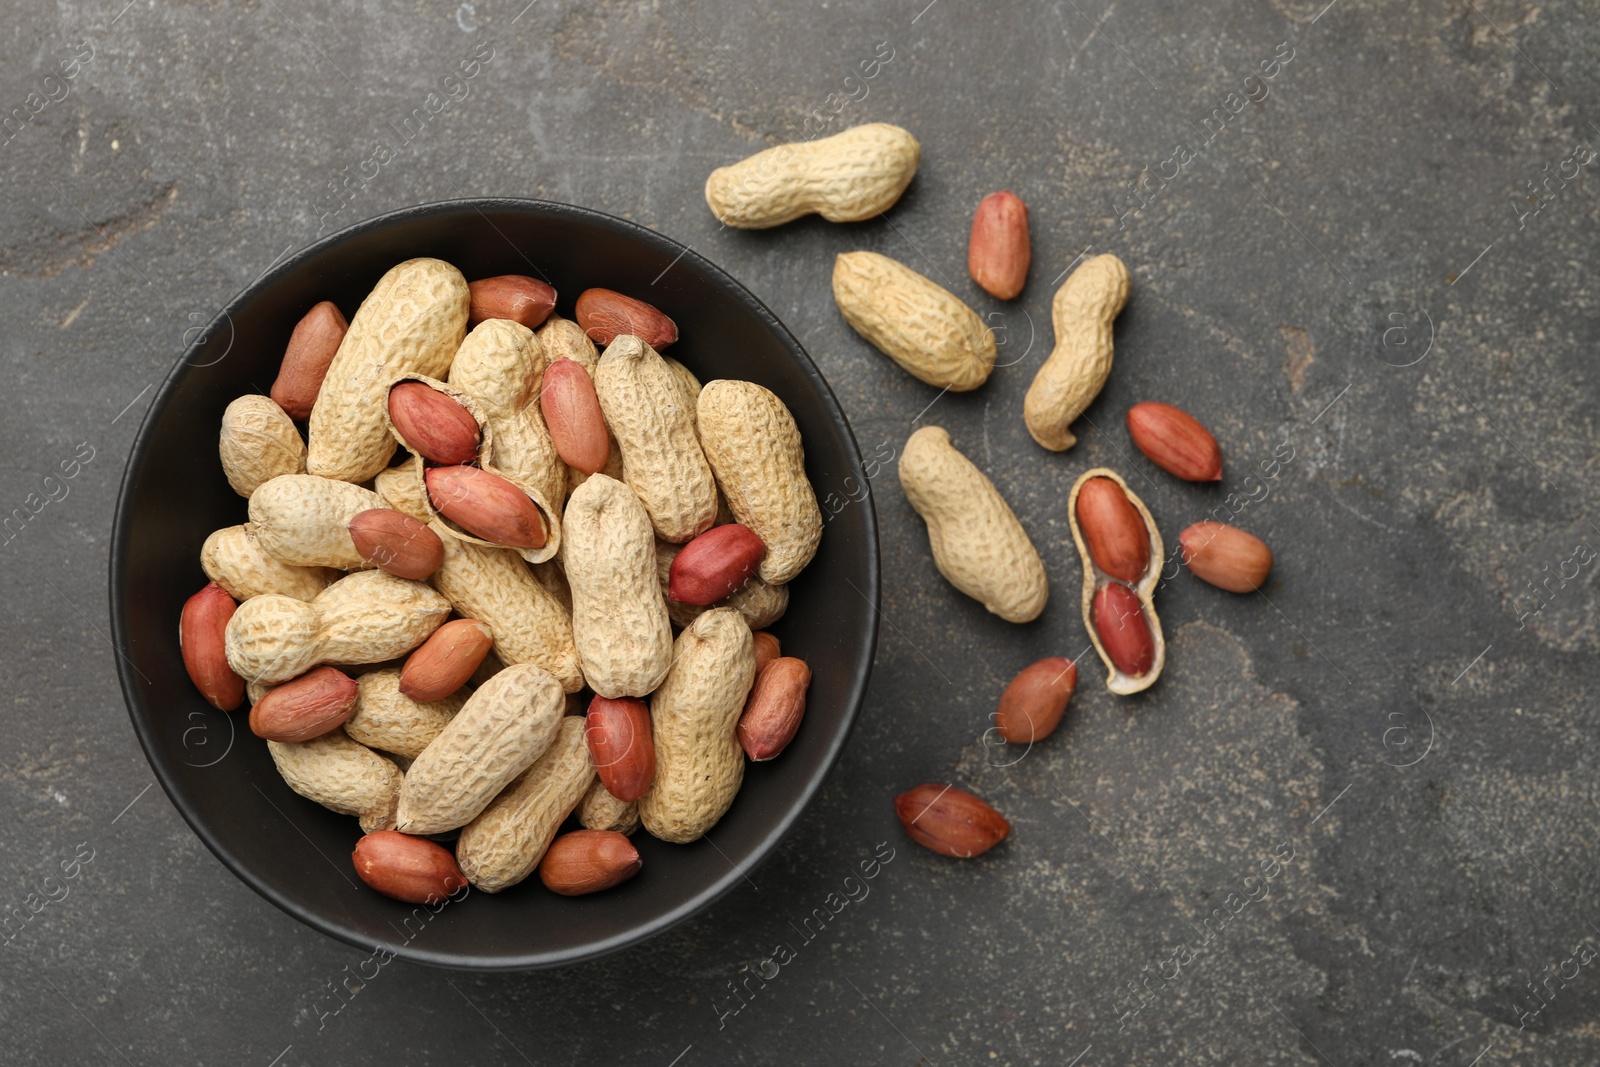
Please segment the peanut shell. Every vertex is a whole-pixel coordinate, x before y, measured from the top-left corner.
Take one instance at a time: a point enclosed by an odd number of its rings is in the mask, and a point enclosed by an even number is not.
[[[444,562],[429,580],[462,616],[485,622],[494,634],[494,653],[503,664],[534,664],[553,674],[568,693],[582,689],[584,679],[574,642],[571,612],[533,576],[527,563],[514,550],[484,546],[458,539],[440,522],[431,524],[445,545]]]
[[[680,635],[674,647],[671,670],[651,698],[652,735],[656,751],[656,773],[651,787],[638,802],[641,823],[652,835],[669,842],[686,843],[702,837],[726,812],[743,781],[745,757],[734,731],[754,678],[754,652],[750,628],[732,608],[714,608],[702,615]]]
[[[279,772],[293,791],[336,812],[358,816],[363,832],[394,829],[397,804],[403,776],[395,764],[348,737],[341,728],[309,741],[296,743],[268,741],[267,747]]]
[[[311,603],[320,615],[320,654],[323,661],[344,664],[371,664],[401,657],[419,645],[449,617],[450,603],[425,582],[400,578],[378,570],[353,573],[333,583]]]
[[[685,405],[691,416],[691,424],[697,424],[697,402],[703,387],[698,378],[683,364],[675,358],[663,356],[664,361],[672,372]]]
[[[597,473],[578,487],[568,505],[566,516],[567,538],[564,559],[573,600],[573,632],[579,659],[589,686],[604,697],[646,696],[660,684],[671,663],[673,649],[670,621],[658,578],[652,526],[643,506],[627,485]]]
[[[534,871],[561,825],[581,801],[595,777],[584,740],[582,719],[571,715],[562,720],[554,742],[530,768],[463,829],[457,845],[457,859],[473,887],[493,894],[524,880]]]
[[[357,664],[379,663],[405,654],[426,639],[449,616],[449,602],[424,583],[398,578],[381,571],[362,571],[336,581],[309,603],[273,593],[246,601],[229,622],[226,637],[227,658],[233,669],[248,681],[272,685],[294,678],[320,663]]]
[[[1069,426],[1097,397],[1111,369],[1113,354],[1113,321],[1126,303],[1131,283],[1127,267],[1113,254],[1101,254],[1088,259],[1067,278],[1052,299],[1052,319],[1056,341],[1053,350],[1038,370],[1024,399],[1024,417],[1028,430],[1040,445],[1055,452],[1073,448],[1077,440]]]
[[[864,221],[884,212],[896,202],[914,177],[921,157],[918,140],[901,127],[883,123],[869,123],[817,140],[778,145],[711,172],[705,187],[705,198],[715,217],[732,227],[749,229],[774,227],[813,212],[832,222]]]
[[[626,802],[618,799],[609,792],[601,781],[596,780],[587,789],[577,809],[578,820],[584,828],[594,830],[608,830],[630,835],[637,830],[639,823],[638,807],[637,802]]]
[[[910,435],[899,461],[899,478],[908,501],[926,522],[931,550],[938,570],[960,591],[978,600],[991,612],[1018,624],[1036,619],[1043,610],[1048,597],[1048,583],[1042,560],[1017,518],[990,480],[953,446],[945,429],[928,425]]]
[[[537,402],[538,391],[548,360],[539,336],[513,320],[492,319],[477,325],[463,342],[450,371],[449,385],[478,397],[486,407],[487,423],[493,435],[493,445],[486,450],[487,461],[499,472],[523,484],[550,515],[559,521],[567,489],[566,465],[560,460]]]
[[[716,485],[697,437],[694,423],[677,379],[662,357],[638,338],[626,335],[618,337],[603,353],[595,371],[595,382],[603,413],[619,447],[627,485],[642,502],[658,537],[671,542],[686,542],[712,525],[716,510]]]
[[[348,530],[348,522],[359,512],[385,506],[378,494],[348,482],[307,474],[293,474],[276,477],[261,485],[250,497],[249,518],[260,546],[273,557],[286,564],[305,567],[328,567],[353,571],[369,566],[355,547]]]
[[[406,261],[387,271],[357,310],[323,381],[309,419],[307,473],[358,483],[371,479],[386,467],[396,447],[385,423],[388,385],[407,371],[443,379],[465,334],[469,305],[468,283],[456,268],[440,260],[421,258]]]
[[[264,551],[250,523],[219,529],[209,535],[201,550],[201,566],[206,575],[239,601],[266,594],[280,594],[307,601],[314,599],[329,583],[336,573],[322,567],[302,567],[284,563]]]
[[[565,697],[555,677],[533,665],[516,665],[501,672],[473,694],[433,740],[414,760],[403,783],[395,826],[403,832],[422,835],[438,833],[464,826],[482,812],[505,786],[534,763],[550,746],[564,717]]]
[[[699,432],[704,452],[734,518],[758,535],[767,548],[757,574],[765,583],[782,586],[794,578],[814,557],[822,534],[822,520],[815,493],[805,471],[803,443],[791,412],[773,392],[751,382],[719,379],[708,384],[698,396]]]
[[[374,478],[374,490],[383,501],[383,505],[424,523],[430,522],[432,517],[422,474],[424,463],[420,456],[409,454],[405,461],[396,466],[387,468]]]
[[[1068,499],[1068,514],[1071,531],[1082,562],[1083,580],[1081,598],[1081,608],[1085,626],[1094,647],[1107,669],[1107,689],[1116,695],[1127,696],[1147,689],[1158,679],[1164,666],[1166,646],[1161,624],[1151,597],[1160,580],[1165,558],[1164,543],[1153,517],[1143,502],[1117,473],[1107,468],[1094,468],[1083,473],[1074,484]],[[1107,581],[1107,576],[1098,568],[1081,531],[1077,507],[1079,492],[1090,479],[1105,477],[1120,487],[1142,520],[1150,540],[1149,562],[1145,574],[1130,586],[1145,614],[1154,645],[1153,663],[1149,670],[1137,676],[1125,674],[1117,668],[1093,619],[1093,603],[1097,589]]]
[[[592,376],[599,357],[599,349],[577,322],[552,314],[536,332],[549,364],[563,358],[571,359],[583,366]]]
[[[993,334],[974,310],[936,283],[893,259],[873,252],[859,251],[838,255],[832,279],[834,298],[846,322],[860,335],[918,379],[933,386],[957,392],[972,391],[987,382],[998,354]]]
[[[239,397],[230,403],[224,412],[219,443],[219,453],[224,472],[232,488],[247,499],[259,485],[279,475],[300,473],[305,470],[306,446],[293,422],[283,409],[267,397],[253,394]]]
[[[415,701],[399,690],[400,671],[391,668],[369,672],[357,679],[358,691],[356,711],[344,725],[346,735],[366,746],[413,760],[430,744],[461,709],[467,694],[458,693],[430,702]]]

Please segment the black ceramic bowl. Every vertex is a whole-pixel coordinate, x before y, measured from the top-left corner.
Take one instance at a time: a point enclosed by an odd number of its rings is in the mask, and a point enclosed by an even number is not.
[[[624,947],[666,929],[708,905],[763,859],[799,816],[842,750],[865,693],[876,640],[880,561],[871,499],[845,504],[866,481],[856,443],[832,392],[796,339],[759,300],[717,267],[684,246],[631,222],[576,207],[514,198],[449,201],[401,210],[336,233],[272,269],[232,302],[171,372],[139,430],[121,487],[111,558],[110,594],[121,681],[135,731],[162,786],[201,839],[241,879],[283,910],[331,936],[422,963],[473,969],[528,969],[574,962]],[[216,452],[221,414],[232,398],[269,388],[293,325],[316,301],[331,298],[349,317],[382,274],[396,263],[416,256],[442,257],[473,278],[512,273],[548,278],[562,296],[557,311],[570,317],[576,295],[598,285],[647,299],[677,320],[683,338],[668,351],[703,379],[749,379],[772,389],[791,408],[803,435],[808,472],[820,499],[840,509],[827,523],[817,558],[793,584],[788,614],[774,627],[786,654],[805,658],[814,670],[806,718],[796,739],[777,760],[748,767],[743,788],[730,811],[703,841],[680,847],[635,834],[644,871],[619,888],[589,897],[564,898],[545,890],[536,877],[497,896],[475,892],[432,913],[379,896],[357,879],[349,856],[360,834],[354,818],[333,813],[289,790],[240,712],[217,713],[194,691],[181,662],[176,628],[183,601],[206,582],[197,555],[211,530],[245,521],[247,503],[227,486]]]

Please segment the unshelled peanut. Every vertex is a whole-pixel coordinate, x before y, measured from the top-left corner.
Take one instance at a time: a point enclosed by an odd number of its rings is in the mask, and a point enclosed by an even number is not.
[[[592,374],[599,358],[599,349],[577,322],[552,314],[535,333],[550,364],[562,358],[571,359]]]
[[[833,274],[833,292],[840,311],[849,326],[920,381],[958,393],[975,389],[987,382],[997,358],[995,336],[976,312],[953,294],[905,265],[875,252],[858,251],[838,255]]]
[[[309,601],[321,592],[337,574],[323,567],[301,567],[284,563],[264,550],[250,523],[219,529],[208,537],[201,550],[201,565],[207,577],[216,582],[238,601],[265,594],[279,594]]]
[[[1029,432],[1042,447],[1061,452],[1074,446],[1077,439],[1069,427],[1098,395],[1109,373],[1113,355],[1113,322],[1127,300],[1131,280],[1125,264],[1113,254],[1101,254],[1088,259],[1068,277],[1053,297],[1052,310],[1055,345],[1028,388],[1024,403],[1024,418]]]
[[[462,830],[456,853],[463,871],[476,889],[491,893],[499,892],[526,879],[543,857],[561,824],[576,809],[595,777],[583,739],[583,719],[569,716],[562,720],[555,738],[538,760]]]
[[[392,382],[408,372],[443,378],[465,334],[469,305],[468,284],[457,269],[443,261],[423,258],[406,261],[386,272],[356,312],[323,381],[309,420],[307,473],[358,483],[376,476],[388,463],[396,445],[385,423],[388,389]]]
[[[393,829],[403,774],[394,763],[349,738],[342,729],[337,729],[304,743],[268,741],[267,747],[279,772],[293,791],[336,812],[357,816],[364,832]]]
[[[459,712],[466,700],[466,695],[458,692],[433,700],[414,699],[403,692],[400,671],[390,668],[370,671],[357,678],[357,697],[353,714],[344,724],[346,734],[363,745],[413,761]]]
[[[523,559],[513,550],[480,545],[456,539],[440,524],[434,524],[446,548],[443,562],[429,581],[462,616],[484,622],[493,633],[495,653],[504,664],[534,664],[554,674],[567,692],[576,692],[585,684],[575,645],[571,612],[537,579]]]
[[[565,562],[573,599],[572,626],[580,663],[590,687],[604,697],[644,696],[655,690],[667,673],[673,654],[671,627],[656,568],[655,543],[649,517],[640,501],[626,485],[598,473],[577,488],[567,506]]]
[[[594,830],[610,830],[629,835],[636,831],[639,825],[638,806],[636,801],[621,801],[607,789],[602,781],[597,780],[590,785],[577,809],[578,820],[584,828]]]
[[[1035,620],[1043,610],[1048,597],[1048,583],[1042,560],[1017,518],[990,480],[953,446],[945,429],[928,425],[910,435],[899,461],[899,480],[910,504],[925,521],[936,567],[958,590],[980,601],[990,611],[1008,621],[1020,623]]]
[[[822,518],[813,488],[806,474],[803,444],[793,416],[775,393],[751,382],[721,379],[707,384],[698,400],[698,427],[705,455],[734,517],[758,536],[766,549],[757,574],[769,584],[782,585],[794,578],[813,558],[821,538]]]
[[[276,477],[261,485],[250,497],[249,520],[260,546],[279,561],[295,566],[324,567],[351,570],[368,566],[350,536],[349,523],[358,513],[385,506],[378,494],[348,482],[306,474],[293,474]]]
[[[735,164],[714,170],[706,182],[705,197],[714,215],[729,226],[748,229],[769,228],[815,212],[833,223],[868,220],[894,205],[914,177],[920,158],[920,144],[907,130],[888,124],[872,122],[814,141],[790,143],[763,150]]]
[[[726,607],[708,610],[680,635],[673,651],[671,668],[650,702],[657,766],[652,786],[639,800],[641,823],[651,835],[671,842],[686,843],[702,837],[727,811],[742,784],[745,758],[736,735],[736,726],[754,678],[754,657],[751,630],[738,613]]]
[[[531,665],[516,665],[503,670],[472,695],[432,742],[416,757],[403,782],[395,826],[403,832],[422,834],[438,833],[464,826],[482,812],[505,786],[533,764],[552,744],[562,720],[566,700],[559,683],[547,672]]]
[[[420,456],[412,455],[396,466],[387,468],[374,478],[374,490],[386,506],[426,524],[434,520],[426,494],[426,489],[423,477],[424,463]]]
[[[264,396],[252,394],[238,397],[224,411],[219,442],[219,454],[225,475],[234,491],[247,498],[263,483],[280,475],[301,473],[305,470],[306,447],[291,419],[276,403]]]
[[[717,503],[716,484],[675,378],[660,355],[638,338],[626,334],[613,341],[604,351],[595,370],[595,383],[604,416],[619,445],[627,484],[643,505],[658,537],[669,542],[686,542],[714,523]]]
[[[228,623],[226,634],[227,658],[234,670],[247,680],[273,685],[297,676],[321,663],[360,664],[378,663],[409,652],[427,638],[447,617],[451,607],[444,597],[422,583],[394,577],[382,571],[362,571],[338,580],[310,603],[279,595],[259,596],[243,604]]]

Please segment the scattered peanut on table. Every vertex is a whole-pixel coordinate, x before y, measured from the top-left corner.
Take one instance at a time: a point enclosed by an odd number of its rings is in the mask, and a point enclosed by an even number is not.
[[[802,729],[812,669],[765,630],[785,614],[792,582],[817,554],[824,525],[795,417],[774,392],[751,381],[708,381],[660,351],[680,341],[678,323],[663,309],[621,290],[586,288],[565,319],[550,281],[512,274],[468,280],[451,263],[418,257],[388,270],[351,317],[322,300],[295,325],[270,396],[239,396],[223,414],[217,455],[229,484],[248,501],[248,522],[213,532],[199,553],[209,583],[185,603],[179,623],[183,664],[203,698],[223,712],[251,699],[250,725],[293,792],[360,821],[353,862],[364,883],[396,900],[431,904],[468,886],[500,893],[532,875],[562,896],[607,890],[639,874],[638,827],[667,842],[695,842],[731,808],[750,763],[778,757]],[[926,527],[935,567],[958,589],[1013,624],[1037,620],[1049,599],[1044,559],[992,481],[931,424],[912,433],[899,458],[899,483]],[[1164,541],[1148,508],[1112,470],[1083,471],[1067,494],[1067,520],[1082,564],[1081,618],[1117,696],[1147,690],[1163,672],[1167,646],[1151,598],[1161,576]],[[871,219],[896,204],[922,162],[919,142],[903,128],[875,122],[810,142],[772,147],[709,175],[705,200],[726,226],[765,229],[814,212],[835,223]],[[980,389],[996,370],[997,340],[985,317],[945,286],[876,251],[838,255],[831,290],[848,326],[915,377],[946,392]],[[1025,393],[1023,420],[1035,442],[1058,453],[1077,444],[1071,426],[1098,397],[1113,364],[1113,323],[1129,298],[1130,271],[1114,254],[1098,254],[1076,266],[1051,301],[1055,343]],[[1002,842],[1011,825],[983,800],[951,785],[922,784],[894,800],[910,838],[943,855],[968,859]],[[1031,261],[1027,206],[1010,191],[981,201],[969,230],[968,274],[985,293],[1004,301],[1021,295]],[[1221,451],[1208,429],[1179,407],[1146,401],[1126,412],[1132,443],[1163,470],[1192,483],[1222,479]],[[999,698],[993,729],[1006,744],[1031,745],[1056,731],[1077,685],[1075,663],[1050,656],[1020,670]],[[1272,551],[1251,533],[1203,520],[1180,534],[1182,562],[1207,583],[1241,594],[1261,588],[1273,567]],[[420,836],[460,829],[454,851]]]

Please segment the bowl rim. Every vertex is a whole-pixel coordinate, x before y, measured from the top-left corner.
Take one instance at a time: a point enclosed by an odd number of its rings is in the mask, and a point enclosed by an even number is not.
[[[221,863],[256,893],[297,920],[334,939],[364,950],[374,946],[335,920],[303,906],[260,881],[211,830],[203,813],[178,795],[155,736],[152,711],[147,709],[125,649],[130,646],[123,591],[132,516],[133,478],[150,446],[154,421],[165,408],[194,355],[221,322],[230,321],[249,301],[333,246],[357,236],[415,219],[474,210],[493,226],[489,211],[565,216],[636,239],[693,264],[767,324],[817,392],[831,421],[840,429],[858,470],[864,470],[860,446],[835,394],[800,341],[759,298],[726,271],[690,247],[641,224],[588,207],[534,198],[497,196],[456,198],[406,206],[351,224],[278,259],[231,298],[174,362],[141,419],[119,481],[109,554],[109,609],[119,683],[133,730],[155,778],[186,823]],[[487,958],[462,953],[420,949],[406,943],[377,946],[409,962],[448,969],[482,972],[516,972],[575,965],[648,941],[711,906],[767,859],[811,803],[838,762],[860,716],[876,655],[881,616],[881,552],[875,505],[870,492],[863,496],[867,587],[861,591],[869,606],[865,653],[854,670],[844,721],[794,803],[765,832],[745,865],[736,866],[668,912],[641,926],[574,950]]]

